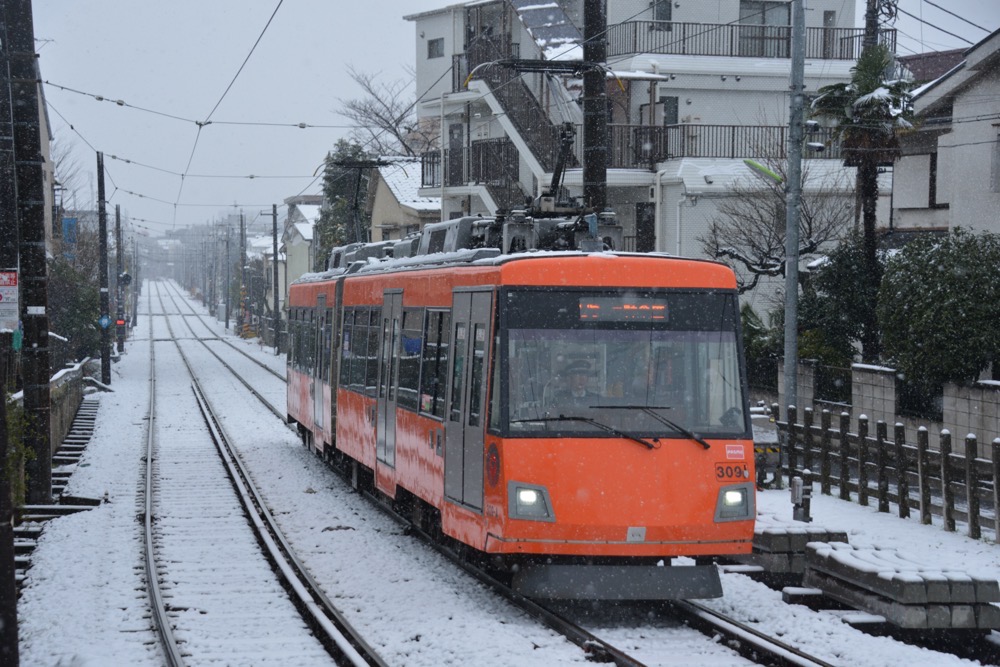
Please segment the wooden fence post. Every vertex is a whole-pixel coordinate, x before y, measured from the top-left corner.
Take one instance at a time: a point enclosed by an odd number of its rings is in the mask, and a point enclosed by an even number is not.
[[[869,421],[866,415],[860,415],[858,425],[858,449],[859,471],[858,485],[859,489],[859,504],[863,506],[868,506],[869,502],[869,481],[867,465],[870,453],[868,439]]]
[[[787,409],[788,421],[787,436],[785,442],[787,446],[787,455],[788,477],[790,481],[797,474],[796,433],[797,408],[790,404]]]
[[[941,474],[944,529],[949,532],[955,532],[954,503],[954,490],[951,486],[951,433],[947,430],[942,430],[940,435]]]
[[[929,434],[927,427],[920,426],[917,431],[918,471],[918,481],[920,501],[920,513],[921,523],[925,525],[931,525],[932,521],[931,514],[931,502],[930,469],[928,456]]]
[[[821,484],[821,493],[825,495],[831,495],[831,483],[830,479],[831,473],[830,449],[831,443],[831,415],[829,409],[824,409],[821,414],[821,462],[820,466]]]
[[[850,452],[849,425],[850,415],[846,412],[842,412],[840,416],[839,430],[840,442],[839,498],[843,500],[850,500],[849,477],[849,456]]]
[[[888,487],[888,477],[886,468],[888,464],[887,449],[887,426],[886,422],[879,420],[876,425],[878,450],[876,455],[877,477],[877,493],[878,511],[882,513],[889,513]]]
[[[967,497],[968,517],[968,530],[970,538],[977,539],[981,538],[980,515],[980,502],[978,490],[979,479],[976,469],[976,462],[978,450],[977,445],[977,437],[973,434],[967,434],[965,441],[965,480]]]
[[[995,523],[995,542],[1000,542],[1000,511],[997,510],[1000,508],[1000,437],[993,440],[991,447],[993,479],[993,487]]]
[[[784,449],[780,436],[780,411],[778,403],[772,403],[772,413],[776,427],[779,433],[778,452],[778,458],[775,467],[775,471],[773,483],[773,488],[781,490],[783,486],[782,463],[781,459]]]
[[[814,412],[813,408],[805,408],[803,411],[803,468],[807,470],[812,470],[814,439],[813,429],[814,421]]]
[[[894,426],[895,456],[895,465],[897,476],[897,486],[899,501],[899,518],[908,518],[910,515],[909,496],[909,487],[907,475],[908,471],[908,463],[905,448],[905,428],[903,424],[897,422]]]

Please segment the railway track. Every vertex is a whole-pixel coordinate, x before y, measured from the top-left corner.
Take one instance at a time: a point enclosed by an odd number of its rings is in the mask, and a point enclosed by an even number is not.
[[[238,459],[184,351],[170,327],[169,318],[163,318],[171,344],[152,336],[150,350],[151,376],[144,515],[146,544],[146,562],[152,610],[169,665],[221,661],[242,664],[321,664],[384,665],[378,656],[338,615],[291,554]],[[205,424],[192,423],[189,416],[197,411],[205,417]],[[187,369],[186,377],[176,372],[158,372],[183,367]],[[169,402],[171,410],[157,409],[159,402]],[[219,482],[227,476],[231,484]]]

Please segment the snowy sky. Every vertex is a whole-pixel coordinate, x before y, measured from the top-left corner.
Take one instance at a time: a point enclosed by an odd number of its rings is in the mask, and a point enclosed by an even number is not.
[[[45,88],[58,151],[76,166],[71,194],[66,203],[72,207],[90,207],[96,199],[96,150],[105,152],[107,198],[112,205],[119,204],[138,230],[159,234],[174,227],[209,222],[242,209],[251,220],[288,196],[320,191],[314,175],[329,147],[349,132],[338,101],[360,96],[346,68],[377,74],[387,82],[409,79],[415,56],[415,29],[402,16],[447,6],[448,0],[368,0],[352,3],[325,0],[174,0],[162,3],[123,0],[33,0],[35,29],[43,79],[52,83]],[[901,14],[898,23],[901,54],[961,47],[966,43]],[[900,9],[975,43],[988,34],[922,0],[899,0]],[[1000,26],[1000,4],[995,0],[939,0],[934,3],[991,31]],[[229,91],[224,94],[263,30],[263,37]],[[857,0],[857,25],[863,22],[865,0]],[[97,96],[125,101],[129,108],[93,98]],[[200,130],[194,121],[214,121]],[[320,127],[297,129],[298,122]]]
[[[346,71],[349,66],[391,81],[409,79],[415,56],[415,26],[401,17],[448,4],[439,0],[367,0],[353,3],[324,0],[172,0],[168,3],[127,0],[34,0],[34,26],[43,79],[59,85],[149,110],[140,111],[47,85],[50,119],[62,153],[69,147],[80,171],[76,202],[81,208],[96,200],[96,150],[105,153],[107,197],[153,234],[178,226],[207,222],[241,206],[251,219],[261,210],[301,192],[319,193],[313,174],[335,142],[349,132],[338,101],[361,95]],[[212,113],[273,14],[274,18],[228,93]],[[224,122],[331,126],[306,129],[257,125],[228,125]],[[200,132],[194,121],[214,120]],[[111,159],[112,154],[146,166]],[[249,175],[293,178],[244,178]],[[182,188],[180,174],[188,173]]]

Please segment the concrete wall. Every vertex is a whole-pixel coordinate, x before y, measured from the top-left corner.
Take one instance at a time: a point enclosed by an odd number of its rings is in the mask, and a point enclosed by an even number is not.
[[[896,422],[896,370],[892,368],[859,364],[852,364],[852,399],[853,415],[856,419],[863,414],[867,416],[871,425],[881,420],[891,425]]]
[[[978,456],[985,458],[990,458],[990,446],[993,440],[1000,437],[1000,382],[977,382],[969,386],[947,383],[944,388],[943,409],[943,427],[951,432],[955,451],[964,451],[964,441],[967,434],[973,434],[977,436]]]

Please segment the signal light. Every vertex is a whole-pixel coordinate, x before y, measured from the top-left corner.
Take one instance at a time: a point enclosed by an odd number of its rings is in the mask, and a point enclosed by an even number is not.
[[[116,321],[116,325],[120,326],[124,326],[126,323],[127,322],[123,319],[117,319]]]

